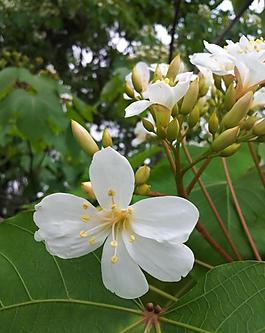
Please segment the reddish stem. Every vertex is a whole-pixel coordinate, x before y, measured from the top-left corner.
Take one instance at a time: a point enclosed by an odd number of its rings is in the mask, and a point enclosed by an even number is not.
[[[222,158],[225,175],[226,175],[227,183],[229,187],[235,206],[237,212],[244,231],[255,256],[255,257],[258,261],[262,261],[262,259],[259,253],[255,243],[253,239],[247,224],[241,208],[234,189],[232,182],[227,165],[225,158]]]
[[[260,178],[263,185],[265,188],[265,176],[259,163],[259,160],[253,144],[252,142],[249,142],[248,145],[252,158],[254,162]]]
[[[169,147],[166,141],[164,140],[163,139],[162,143],[164,147],[168,160],[170,164],[170,166],[175,176],[176,172],[176,166],[171,154]]]

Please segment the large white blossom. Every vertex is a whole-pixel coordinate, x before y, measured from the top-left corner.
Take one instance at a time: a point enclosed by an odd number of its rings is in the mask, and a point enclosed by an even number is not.
[[[155,104],[161,105],[171,110],[172,110],[175,105],[186,93],[189,87],[190,82],[193,77],[193,72],[184,72],[186,73],[181,73],[176,76],[176,82],[177,82],[175,86],[171,86],[167,80],[159,81],[149,84],[145,92],[142,94],[144,99],[136,101],[130,104],[125,110],[125,117],[129,117],[133,116],[138,115],[151,106]]]
[[[188,274],[194,264],[194,257],[192,251],[182,243],[186,242],[198,219],[198,209],[186,199],[174,196],[169,196],[145,199],[129,206],[134,190],[134,173],[128,161],[113,149],[108,147],[94,154],[93,160],[90,167],[90,179],[101,210],[96,209],[93,205],[83,198],[70,194],[58,193],[47,196],[37,205],[34,215],[34,220],[39,229],[35,234],[35,240],[45,242],[47,250],[52,254],[65,259],[79,257],[93,251],[104,244],[101,263],[103,282],[107,289],[124,298],[136,298],[147,292],[148,284],[142,269],[161,281],[177,281]]]
[[[265,41],[261,39],[255,40],[242,36],[239,41],[240,42],[235,43],[229,40],[224,48],[217,45],[204,42],[205,48],[209,53],[194,53],[190,58],[191,63],[199,67],[209,68],[214,74],[223,75],[231,74],[237,77],[239,83],[243,91],[247,90],[256,85],[262,83],[265,79]]]

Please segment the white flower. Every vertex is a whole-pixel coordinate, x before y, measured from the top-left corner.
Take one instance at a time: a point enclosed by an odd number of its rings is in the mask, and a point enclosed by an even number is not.
[[[141,81],[141,85],[144,92],[147,88],[150,80],[150,71],[146,63],[142,62],[139,62],[135,65],[134,70],[136,75]],[[135,98],[140,96],[140,94],[135,90],[132,79],[132,73],[131,71],[125,78],[126,83],[130,89],[134,92],[134,96]],[[123,95],[126,100],[130,100],[131,98],[126,93]]]
[[[254,93],[254,97],[251,105],[251,109],[265,108],[265,86]]]
[[[63,258],[72,258],[81,256],[95,250],[104,243],[101,262],[103,282],[107,289],[121,297],[129,299],[139,297],[148,291],[148,283],[141,269],[158,279],[164,281],[177,281],[188,274],[194,264],[194,257],[192,252],[185,244],[198,219],[198,209],[187,200],[179,197],[171,196],[145,199],[129,206],[134,190],[134,174],[129,162],[112,148],[108,147],[94,154],[89,172],[93,189],[102,210],[98,211],[92,204],[82,198],[69,194],[58,193],[47,196],[37,205],[34,220],[39,229],[35,234],[35,239],[39,241],[44,240],[48,251],[53,255]]]
[[[178,82],[175,86],[170,86],[166,80],[149,84],[146,91],[143,94],[144,100],[140,100],[132,103],[125,109],[125,117],[129,117],[137,115],[141,113],[145,110],[152,105],[157,104],[164,106],[170,110],[172,110],[175,105],[186,93],[189,87],[190,82],[192,78],[192,72],[188,72],[184,73],[178,74],[176,78]]]
[[[132,140],[132,146],[136,146],[135,147],[146,141],[148,136],[155,136],[155,134],[151,132],[147,131],[143,125],[142,121],[138,121],[134,130],[134,133],[136,137]],[[154,126],[155,128],[155,124],[153,118],[149,112],[148,115],[146,119],[150,121]]]
[[[191,63],[199,67],[199,66],[210,69],[214,73],[218,75],[224,75],[231,74],[238,77],[239,83],[244,91],[264,81],[265,79],[265,41],[261,39],[255,40],[242,36],[239,42],[235,43],[231,41],[227,41],[227,45],[223,48],[217,45],[204,42],[205,48],[210,53],[194,53],[190,58]]]

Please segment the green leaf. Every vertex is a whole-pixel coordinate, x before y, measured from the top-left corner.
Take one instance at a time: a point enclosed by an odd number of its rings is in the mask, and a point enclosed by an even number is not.
[[[161,152],[161,148],[157,146],[154,146],[144,151],[139,152],[135,154],[129,158],[129,161],[132,167],[135,169],[142,165],[146,159],[150,158],[155,155]]]
[[[247,332],[256,333],[265,331],[265,316],[261,315],[265,306],[265,263],[261,262],[237,262],[235,263],[219,266],[207,273],[206,277],[197,284],[195,288],[182,298],[172,310],[164,316],[176,322],[171,322],[172,328],[168,326],[166,330],[167,333],[197,332],[236,333],[240,333]]]

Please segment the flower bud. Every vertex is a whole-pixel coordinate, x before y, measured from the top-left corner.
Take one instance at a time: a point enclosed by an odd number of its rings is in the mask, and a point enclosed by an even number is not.
[[[222,125],[226,128],[231,128],[237,126],[242,119],[246,116],[249,110],[250,106],[253,96],[253,92],[249,91],[237,101],[229,112],[225,114],[225,115],[222,120],[221,125]]]
[[[126,80],[124,86],[125,92],[130,98],[134,98],[135,97],[134,94],[134,90]]]
[[[209,85],[206,80],[203,74],[201,72],[198,74],[199,78],[199,95],[200,97],[205,96],[209,89]]]
[[[179,107],[178,103],[176,103],[171,112],[171,116],[174,117],[176,117],[178,115],[179,111]]]
[[[200,110],[198,106],[196,104],[195,106],[192,110],[189,116],[188,120],[188,124],[190,128],[193,128],[198,122],[200,118]]]
[[[198,98],[199,89],[198,78],[190,83],[190,86],[186,94],[183,99],[180,112],[183,114],[188,114],[192,110],[196,103]]]
[[[217,131],[219,126],[219,122],[218,117],[216,112],[213,112],[210,117],[209,119],[208,126],[209,132],[214,135]]]
[[[145,129],[150,132],[154,132],[154,126],[148,119],[144,118],[142,119],[142,123]]]
[[[161,139],[166,139],[167,135],[167,132],[165,128],[164,127],[158,126],[156,131],[156,135]]]
[[[213,74],[214,84],[217,89],[221,90],[222,88],[222,77],[216,74]]]
[[[219,154],[223,157],[228,157],[232,155],[239,149],[241,145],[237,143],[235,143],[222,150],[223,151]]]
[[[231,128],[226,130],[219,135],[213,142],[211,146],[212,151],[217,152],[221,151],[222,150],[236,142],[238,136],[240,131],[240,127],[238,126]]]
[[[223,80],[227,89],[228,89],[229,86],[233,83],[234,79],[234,75],[230,74],[225,75],[223,76]]]
[[[232,82],[228,88],[225,95],[224,100],[224,102],[226,110],[230,110],[232,108],[236,101],[236,90]]]
[[[91,182],[82,182],[81,185],[82,190],[87,194],[88,198],[92,200],[96,200],[96,197],[92,187]]]
[[[102,139],[102,144],[104,148],[105,146],[105,148],[110,146],[111,148],[112,144],[112,140],[111,136],[106,128],[105,128],[103,132]]]
[[[145,184],[148,180],[150,176],[150,169],[147,165],[143,165],[145,166],[141,166],[136,172],[135,175],[135,183],[136,185],[140,185]]]
[[[254,125],[252,130],[254,135],[258,136],[262,136],[265,135],[265,118],[258,120]]]
[[[143,184],[136,186],[135,193],[136,194],[143,195],[147,195],[150,191],[151,186],[147,184]]]
[[[169,66],[168,69],[166,76],[168,79],[173,81],[174,83],[177,74],[178,74],[180,67],[181,59],[179,54],[174,57]]]
[[[153,79],[154,81],[161,80],[163,79],[163,75],[159,64],[157,64],[154,74],[154,78]]]
[[[99,150],[98,146],[87,130],[83,127],[77,122],[73,120],[71,122],[72,131],[75,138],[78,143],[85,152],[92,156],[95,153]]]
[[[140,93],[146,89],[147,87],[148,82],[148,78],[146,76],[146,67],[147,65],[143,62],[138,62],[134,67],[132,71],[132,80],[135,90]]]
[[[180,129],[178,120],[175,117],[169,124],[167,130],[167,139],[171,142],[172,142],[177,139],[179,133],[179,129]]]
[[[156,104],[153,108],[155,112],[156,123],[157,127],[167,127],[170,121],[171,112],[169,109],[162,105]]]
[[[254,125],[257,120],[258,119],[254,116],[249,116],[242,124],[240,127],[242,128],[240,129],[243,129],[250,130]]]

